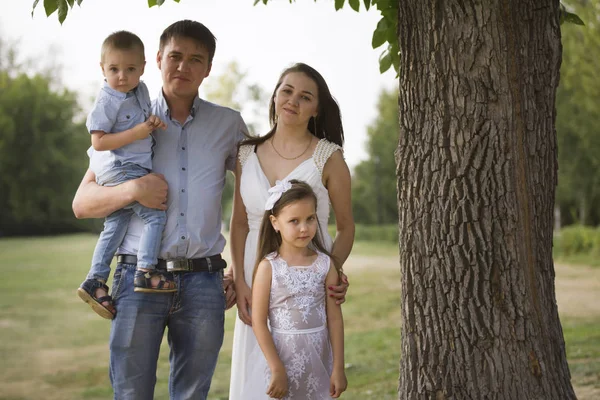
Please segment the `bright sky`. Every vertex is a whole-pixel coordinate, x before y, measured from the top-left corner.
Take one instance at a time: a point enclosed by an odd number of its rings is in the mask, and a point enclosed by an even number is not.
[[[105,37],[113,31],[124,29],[136,33],[145,42],[147,66],[143,77],[153,98],[162,85],[155,61],[159,37],[163,29],[173,22],[182,19],[195,19],[206,25],[217,36],[217,47],[211,75],[221,75],[228,63],[235,60],[248,75],[248,80],[259,84],[270,94],[282,70],[295,62],[305,62],[319,71],[325,78],[341,109],[346,137],[345,152],[347,162],[353,166],[366,157],[364,147],[367,127],[375,118],[378,95],[381,89],[395,87],[398,83],[392,70],[379,75],[378,59],[383,48],[371,49],[372,33],[380,17],[377,10],[355,12],[347,6],[336,13],[332,0],[298,0],[293,5],[286,0],[274,0],[266,6],[260,4],[253,6],[254,0],[183,0],[178,4],[171,0],[166,0],[162,7],[147,8],[147,0],[85,0],[81,7],[75,6],[61,27],[55,14],[46,19],[41,0],[32,19],[31,12],[32,0],[0,0],[0,37],[17,42],[20,58],[31,58],[41,66],[60,64],[62,68],[63,84],[81,94],[84,99],[93,99],[103,79],[99,66],[100,46]]]

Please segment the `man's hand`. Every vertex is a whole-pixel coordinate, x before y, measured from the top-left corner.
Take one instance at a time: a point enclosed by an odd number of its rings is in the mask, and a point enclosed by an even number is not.
[[[224,274],[223,283],[223,288],[226,298],[226,310],[230,309],[236,302],[236,293],[235,286],[233,282],[233,271],[231,268]]]
[[[152,209],[167,210],[167,199],[168,187],[166,179],[162,174],[150,173],[140,178],[126,182],[125,184],[132,184],[133,198],[142,205]]]
[[[250,312],[251,307],[252,303],[252,294],[251,290],[245,282],[239,282],[236,285],[236,291],[238,314],[239,318],[247,325],[252,326],[252,322]]]
[[[328,286],[328,296],[336,298],[336,304],[341,304],[345,302],[346,298],[346,294],[349,286],[349,282],[347,277],[343,272],[341,275],[341,281],[339,285],[335,286]]]

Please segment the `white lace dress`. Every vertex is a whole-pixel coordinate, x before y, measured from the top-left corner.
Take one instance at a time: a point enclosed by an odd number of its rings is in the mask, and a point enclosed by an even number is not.
[[[252,274],[255,262],[260,224],[264,213],[264,206],[269,195],[268,190],[271,186],[261,167],[255,151],[255,146],[241,146],[238,157],[242,166],[242,171],[240,185],[240,193],[248,216],[249,232],[245,243],[244,262],[245,282],[251,287]],[[326,248],[331,250],[332,240],[327,230],[327,226],[329,215],[329,194],[322,182],[322,175],[325,164],[332,154],[342,148],[322,138],[318,143],[312,157],[299,164],[285,179],[298,179],[306,182],[314,189],[318,202],[317,212],[323,241]],[[232,351],[232,363],[229,400],[243,400],[250,399],[243,392],[243,385],[246,380],[246,373],[254,368],[258,361],[255,349],[259,349],[252,328],[243,323],[239,318],[236,318]]]
[[[284,400],[314,400],[331,399],[329,392],[332,367],[332,354],[327,326],[325,299],[325,280],[330,267],[330,258],[320,252],[311,266],[290,266],[274,252],[267,257],[271,264],[272,272],[269,312],[269,320],[271,332],[277,352],[286,369],[288,380],[288,393]],[[258,348],[253,351],[260,353],[256,355],[258,362],[247,375],[243,391],[245,399],[268,399],[266,392],[271,376],[266,360]]]

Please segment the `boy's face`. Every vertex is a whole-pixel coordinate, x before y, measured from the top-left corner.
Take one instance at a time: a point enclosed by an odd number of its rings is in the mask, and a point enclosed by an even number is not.
[[[208,51],[204,46],[193,39],[185,37],[174,37],[157,53],[157,60],[158,66],[161,71],[163,83],[163,91],[167,97],[178,97],[188,99],[197,96],[199,87],[205,77],[209,75],[211,68]]]
[[[104,75],[109,86],[119,92],[126,93],[132,90],[139,84],[140,78],[144,71],[145,62],[143,55],[139,49],[107,49],[104,54],[104,57],[100,64]]]

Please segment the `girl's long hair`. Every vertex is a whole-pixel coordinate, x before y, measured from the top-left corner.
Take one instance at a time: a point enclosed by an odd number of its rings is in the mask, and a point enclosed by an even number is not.
[[[290,180],[292,187],[282,194],[281,198],[275,203],[272,210],[265,211],[260,228],[259,235],[257,254],[252,280],[254,281],[258,265],[268,254],[278,251],[282,243],[281,234],[275,231],[270,220],[271,215],[277,217],[283,208],[297,201],[309,198],[313,200],[315,205],[315,211],[317,208],[317,198],[311,186],[303,181],[295,180]],[[324,246],[321,238],[322,234],[317,216],[317,228],[316,233],[311,242],[313,248],[329,256],[333,261],[335,267],[339,275],[341,272],[337,260]]]
[[[325,80],[321,74],[313,68],[303,63],[297,63],[292,66],[284,70],[280,76],[270,99],[269,108],[269,117],[271,129],[266,135],[255,137],[250,137],[242,141],[239,145],[258,145],[266,141],[274,135],[277,127],[277,117],[275,113],[275,99],[277,91],[286,75],[290,73],[303,73],[315,82],[318,88],[318,98],[319,106],[316,121],[314,117],[310,118],[307,128],[313,135],[320,139],[324,138],[331,142],[343,147],[344,139],[344,135],[340,109],[335,99],[332,95]]]

